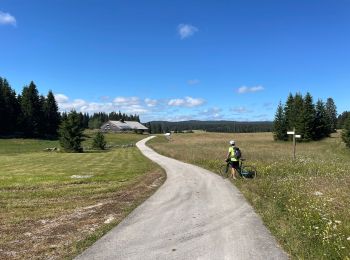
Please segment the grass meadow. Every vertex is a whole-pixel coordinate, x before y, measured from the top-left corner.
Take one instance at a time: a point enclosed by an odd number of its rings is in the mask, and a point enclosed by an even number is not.
[[[262,218],[265,223],[292,259],[350,259],[350,151],[346,149],[338,134],[319,142],[297,143],[297,157],[295,162],[292,158],[292,142],[274,142],[271,133],[234,134],[218,133],[195,133],[193,134],[174,134],[169,141],[163,135],[148,142],[150,146],[162,154],[203,167],[215,172],[224,161],[228,148],[228,141],[234,139],[238,147],[240,147],[247,164],[252,164],[256,166],[258,171],[258,177],[253,180],[247,180],[241,179],[234,182]]]
[[[44,151],[45,148],[59,147],[58,141],[47,141],[28,139],[0,139],[0,259],[70,259],[95,241],[124,218],[130,211],[152,194],[155,190],[165,180],[165,174],[159,167],[141,155],[138,149],[133,146],[124,147],[121,145],[134,144],[145,136],[133,134],[106,134],[107,144],[116,148],[105,151],[89,151],[85,153],[73,153],[51,152]],[[92,139],[88,139],[83,145],[89,146]]]

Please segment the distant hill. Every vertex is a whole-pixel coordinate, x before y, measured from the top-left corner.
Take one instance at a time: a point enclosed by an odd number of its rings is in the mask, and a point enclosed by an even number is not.
[[[186,131],[191,130],[203,130],[209,132],[223,132],[238,133],[261,132],[271,132],[273,127],[273,122],[271,121],[240,122],[236,121],[207,121],[192,120],[188,121],[171,122],[167,121],[151,121],[145,124],[151,131],[151,133],[160,133],[173,131],[178,132]]]

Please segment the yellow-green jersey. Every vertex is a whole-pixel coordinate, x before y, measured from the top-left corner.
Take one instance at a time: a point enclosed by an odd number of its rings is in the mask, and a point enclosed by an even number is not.
[[[229,147],[230,160],[233,161],[238,161],[238,160],[235,156],[235,148],[232,146]]]

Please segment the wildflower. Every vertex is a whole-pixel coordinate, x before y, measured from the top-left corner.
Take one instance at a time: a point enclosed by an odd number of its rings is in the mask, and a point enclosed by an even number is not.
[[[347,240],[350,241],[350,237],[348,237]]]
[[[321,192],[317,191],[313,194],[317,196],[322,196],[324,194]]]
[[[338,224],[340,224],[342,222],[338,220],[333,221]]]

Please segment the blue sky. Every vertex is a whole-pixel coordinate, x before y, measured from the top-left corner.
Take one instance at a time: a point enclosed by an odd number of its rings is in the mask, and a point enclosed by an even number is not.
[[[75,109],[82,112],[119,111],[139,114],[143,122],[151,120],[185,120],[189,119],[210,120],[272,120],[279,100],[284,103],[289,92],[311,93],[315,100],[333,98],[340,113],[349,109],[350,63],[350,0],[299,0],[181,1],[55,0],[1,0],[0,5],[0,76],[8,79],[12,87],[18,92],[32,80],[37,84],[40,93],[45,94],[51,89],[55,94],[61,110]]]

